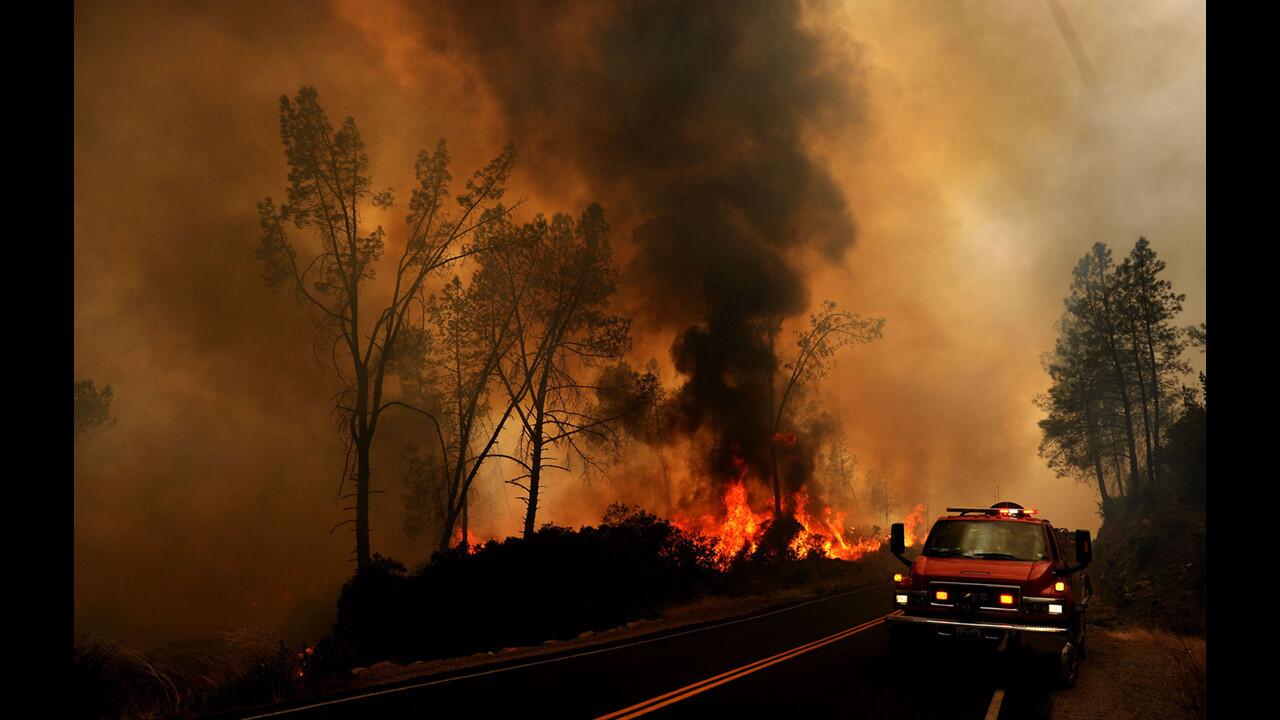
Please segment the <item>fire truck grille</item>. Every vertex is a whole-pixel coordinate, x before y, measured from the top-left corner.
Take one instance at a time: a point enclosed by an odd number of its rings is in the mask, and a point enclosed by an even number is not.
[[[1021,604],[1021,594],[1018,586],[956,582],[931,582],[929,589],[929,601],[931,606],[953,608],[961,612],[970,612],[981,610],[1017,611]],[[1001,595],[1012,597],[1012,604],[1000,603]],[[938,593],[946,593],[942,598]]]

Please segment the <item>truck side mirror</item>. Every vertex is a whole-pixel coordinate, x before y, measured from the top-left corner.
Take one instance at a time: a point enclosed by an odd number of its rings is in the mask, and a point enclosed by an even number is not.
[[[1091,533],[1087,530],[1075,530],[1075,547],[1076,563],[1081,566],[1086,566],[1092,562],[1092,552]]]
[[[895,523],[891,525],[890,544],[891,553],[895,555],[902,555],[905,551],[904,523]]]

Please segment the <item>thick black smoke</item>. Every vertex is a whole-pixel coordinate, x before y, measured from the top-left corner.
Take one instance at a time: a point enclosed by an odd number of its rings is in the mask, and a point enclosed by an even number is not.
[[[736,453],[761,468],[768,446],[767,344],[763,321],[796,315],[809,305],[806,274],[799,261],[806,250],[837,261],[854,241],[854,223],[834,180],[809,150],[812,140],[837,121],[847,125],[856,110],[848,51],[830,47],[803,23],[801,3],[775,0],[735,2],[635,2],[607,10],[593,2],[556,2],[518,8],[461,0],[451,5],[451,29],[441,36],[477,70],[496,98],[525,166],[543,183],[576,178],[631,230],[635,255],[626,279],[643,298],[646,320],[678,331],[672,349],[675,366],[688,377],[675,402],[682,431],[709,426],[721,439],[712,459],[723,477]]]

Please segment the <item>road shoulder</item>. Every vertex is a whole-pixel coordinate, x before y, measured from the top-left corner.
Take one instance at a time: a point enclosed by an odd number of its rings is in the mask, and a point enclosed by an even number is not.
[[[1134,627],[1093,627],[1089,631],[1087,660],[1081,663],[1080,674],[1075,688],[1054,693],[1050,717],[1054,720],[1089,720],[1102,717],[1118,720],[1189,720],[1204,717],[1204,678],[1205,638]]]

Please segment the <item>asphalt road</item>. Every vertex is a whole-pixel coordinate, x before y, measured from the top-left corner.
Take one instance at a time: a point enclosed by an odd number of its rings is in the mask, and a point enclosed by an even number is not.
[[[370,690],[247,714],[251,718],[477,718],[517,716],[563,718],[794,717],[807,712],[835,713],[834,717],[984,719],[1047,718],[1049,692],[1042,671],[1022,659],[961,648],[934,650],[906,660],[891,660],[883,617],[889,610],[887,585],[832,596],[750,616],[701,625],[560,654],[466,669]]]

